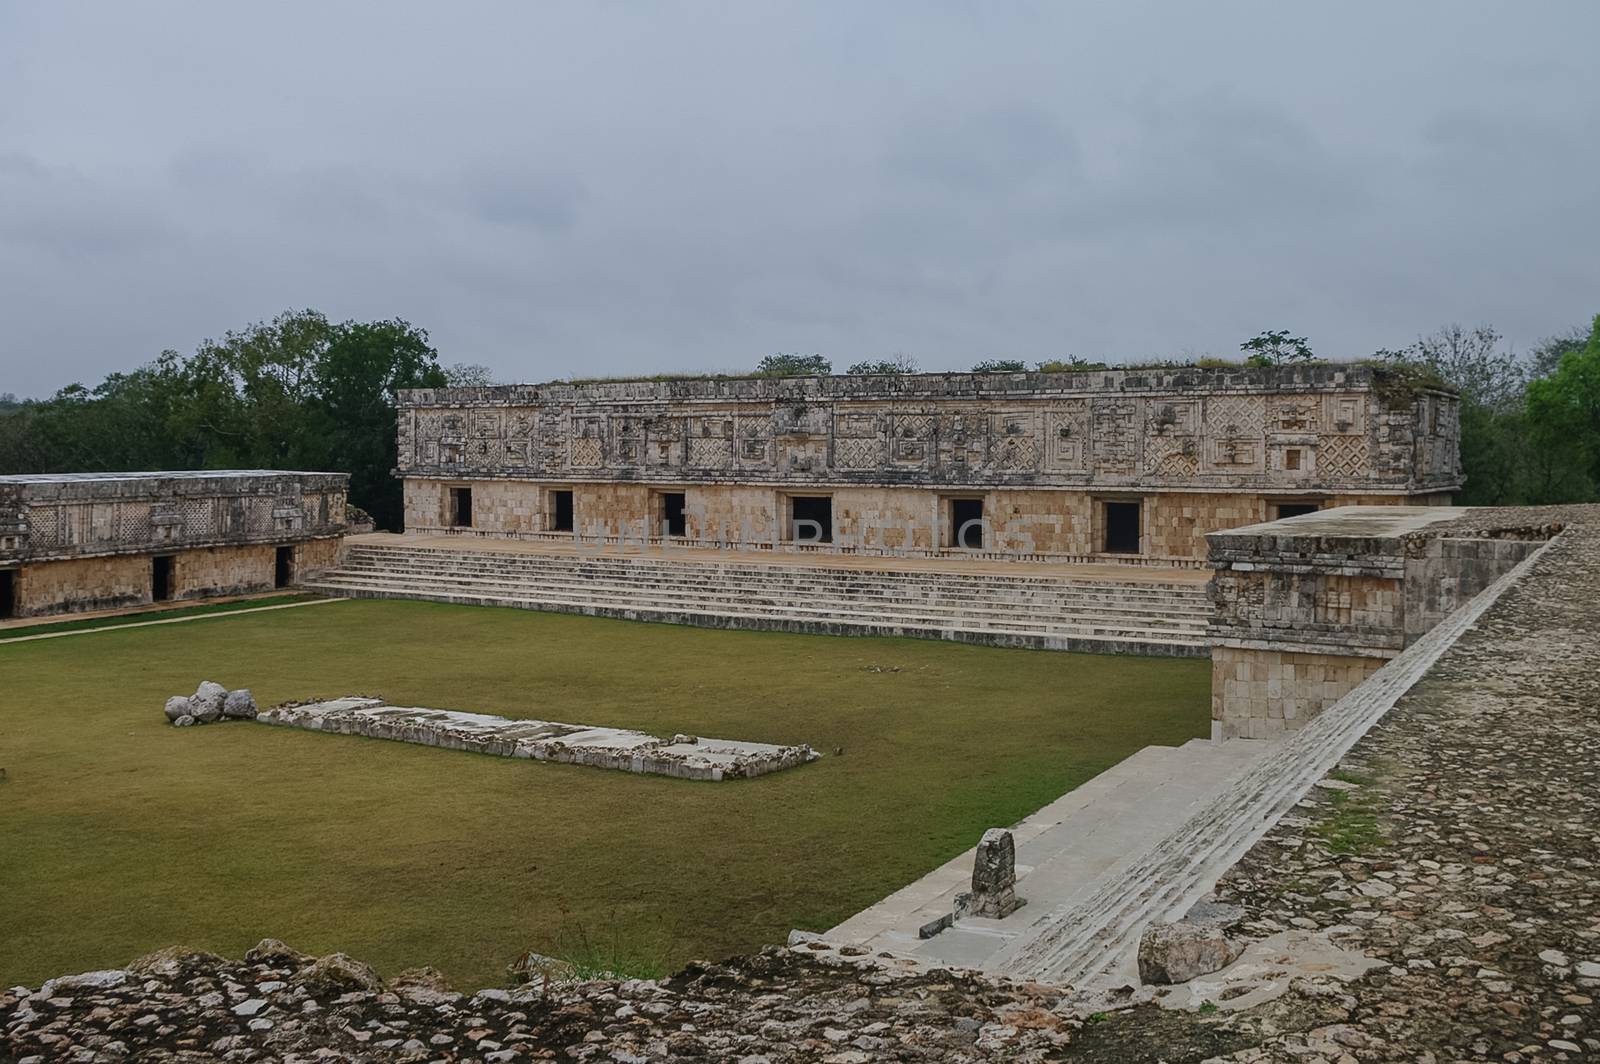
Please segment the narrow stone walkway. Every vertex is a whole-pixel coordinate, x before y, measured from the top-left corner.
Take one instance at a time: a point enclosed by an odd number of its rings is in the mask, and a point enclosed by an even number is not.
[[[62,631],[12,635],[0,630],[0,645],[132,629],[153,626],[221,618],[308,606],[322,605],[347,600],[337,597],[319,597],[297,602],[255,607],[243,607],[238,609],[211,611],[175,617],[155,618],[145,621],[136,621],[120,624],[111,624]],[[57,624],[65,618],[52,618]]]

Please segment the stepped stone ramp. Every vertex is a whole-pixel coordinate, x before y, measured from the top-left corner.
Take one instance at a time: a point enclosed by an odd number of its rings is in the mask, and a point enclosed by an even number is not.
[[[911,940],[919,923],[942,914],[971,874],[971,851],[827,933],[829,941],[867,943],[893,952],[1086,990],[1138,982],[1135,953],[1141,932],[1152,923],[1178,919],[1212,889],[1220,877],[1350,751],[1499,595],[1533,566],[1542,549],[1446,618],[1361,685],[1288,737],[1271,743],[1257,741],[1193,742],[1177,749],[1148,748],[1013,828],[1018,846],[1018,895],[1031,902],[1003,920],[964,919],[926,942]]]
[[[1203,657],[1208,609],[1201,572],[1117,574],[1115,567],[1040,566],[1027,563],[964,564],[961,559],[937,559],[910,566],[859,558],[837,565],[819,558],[755,557],[702,550],[639,555],[551,550],[528,544],[507,545],[398,536],[352,537],[340,567],[305,585],[310,589],[346,597],[391,597],[515,607],[715,627],[846,634],[912,636],[1016,647]]]
[[[1181,747],[1148,746],[1011,827],[1017,850],[1018,895],[1028,903],[1005,919],[966,918],[928,939],[919,938],[918,929],[952,912],[956,894],[970,889],[975,849],[970,850],[825,933],[825,940],[906,955],[930,962],[965,967],[996,968],[996,959],[1018,940],[1038,935],[1063,906],[1081,896],[1133,854],[1142,853],[1182,826],[1195,810],[1230,786],[1268,744],[1243,740],[1219,743],[1196,739]]]

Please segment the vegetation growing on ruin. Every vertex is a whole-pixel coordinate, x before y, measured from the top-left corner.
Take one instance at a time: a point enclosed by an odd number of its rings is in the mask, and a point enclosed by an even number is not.
[[[627,962],[633,970],[671,970],[694,956],[716,958],[784,939],[791,928],[825,929],[970,847],[986,827],[1010,824],[1151,742],[1176,745],[1208,731],[1209,667],[1205,661],[1034,652],[923,641],[736,632],[420,602],[354,601],[0,646],[0,743],[7,772],[0,837],[0,860],[0,985],[120,964],[175,941],[235,956],[268,934],[311,952],[347,951],[395,971],[433,963],[461,986],[497,984],[522,951],[574,952],[586,937],[594,963]],[[825,754],[816,764],[751,781],[710,784],[476,755],[239,722],[179,730],[165,724],[163,701],[207,678],[252,689],[263,706],[294,697],[374,692],[397,702],[777,742],[810,742]]]
[[[1335,854],[1358,855],[1380,844],[1384,837],[1377,820],[1375,798],[1363,790],[1331,792],[1327,814],[1310,830]]]

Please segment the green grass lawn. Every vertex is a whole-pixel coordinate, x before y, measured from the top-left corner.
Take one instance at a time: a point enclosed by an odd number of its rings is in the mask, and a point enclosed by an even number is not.
[[[733,632],[417,602],[355,601],[0,646],[0,895],[0,986],[121,963],[175,942],[235,955],[266,935],[311,952],[346,950],[387,972],[432,963],[463,987],[502,983],[504,965],[525,949],[572,955],[593,949],[661,969],[781,941],[791,927],[823,930],[972,845],[985,827],[1010,824],[1149,743],[1178,744],[1207,730],[1210,669],[1205,661],[1004,650],[925,641]],[[286,699],[368,692],[401,703],[774,742],[809,742],[827,755],[814,764],[752,781],[701,783],[477,755],[239,722],[179,730],[165,724],[163,701],[205,679],[251,688],[262,706]]]

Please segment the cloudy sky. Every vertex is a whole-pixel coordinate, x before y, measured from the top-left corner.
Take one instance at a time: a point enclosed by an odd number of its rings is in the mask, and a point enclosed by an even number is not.
[[[500,379],[748,367],[770,351],[824,352],[836,365],[905,352],[927,369],[965,368],[982,357],[1115,359],[1230,353],[1262,328],[1304,332],[1323,357],[1358,357],[1452,321],[1496,324],[1519,349],[1600,313],[1600,4],[1592,0],[1286,3],[767,2],[683,3],[54,4],[0,0],[0,390],[39,396],[291,308],[313,306],[336,318],[403,317],[430,330],[444,361],[487,363]]]

